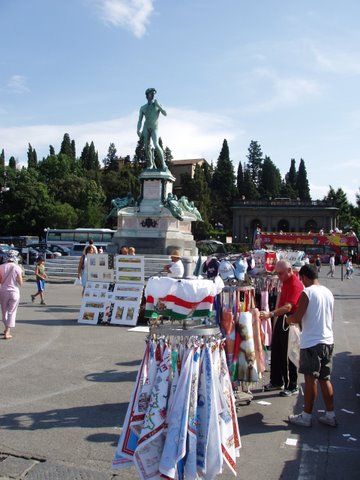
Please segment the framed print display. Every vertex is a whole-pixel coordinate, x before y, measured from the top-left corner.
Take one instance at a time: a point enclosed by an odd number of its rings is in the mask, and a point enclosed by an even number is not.
[[[88,266],[87,264],[88,271],[88,277],[89,281],[93,281],[112,282],[114,281],[114,256],[110,254],[88,254]]]
[[[144,256],[124,255],[117,255],[115,258],[115,282],[120,283],[144,283],[145,278],[144,271]]]
[[[110,324],[132,326],[136,326],[140,305],[140,303],[137,304],[133,303],[128,303],[116,301],[112,302],[110,307],[111,313]]]
[[[91,324],[109,323],[115,325],[136,326],[144,287],[142,284],[116,283],[88,281],[85,289],[81,308],[78,323]]]

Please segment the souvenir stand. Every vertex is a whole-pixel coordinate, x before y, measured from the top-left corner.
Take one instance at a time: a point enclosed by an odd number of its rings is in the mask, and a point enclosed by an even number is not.
[[[123,425],[113,463],[113,469],[135,466],[141,479],[149,480],[162,478],[194,480],[204,478],[213,478],[223,472],[226,464],[236,476],[236,459],[239,455],[241,445],[232,386],[227,366],[224,341],[217,325],[211,322],[211,315],[214,298],[222,291],[224,284],[219,277],[214,280],[194,279],[176,279],[164,277],[151,277],[146,287],[146,305],[145,316],[149,319],[150,333],[146,340],[146,347]]]
[[[268,359],[268,348],[271,343],[272,327],[270,319],[260,320],[259,310],[268,310],[270,301],[277,297],[278,278],[273,275],[277,258],[275,252],[263,251],[255,251],[254,256],[254,268],[250,271],[251,278],[248,274],[239,275],[237,272],[239,261],[234,262],[234,270],[233,275],[228,275],[225,281],[226,285],[222,292],[218,297],[217,308],[220,328],[226,339],[226,349],[227,361],[235,395],[237,406],[244,402],[249,404],[253,398],[250,388],[264,378],[264,373],[267,369]]]

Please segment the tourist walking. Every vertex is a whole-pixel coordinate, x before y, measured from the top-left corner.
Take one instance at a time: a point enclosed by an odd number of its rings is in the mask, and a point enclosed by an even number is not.
[[[9,341],[12,337],[10,329],[15,327],[17,310],[20,298],[20,292],[19,288],[23,283],[21,267],[17,265],[16,260],[17,259],[16,252],[9,250],[5,258],[5,262],[0,267],[0,299],[2,314],[2,319],[5,327],[4,332],[4,339]]]
[[[43,257],[39,257],[36,265],[35,272],[37,287],[37,293],[31,296],[32,303],[34,303],[36,297],[40,295],[40,304],[42,305],[46,305],[44,297],[45,284],[45,280],[48,278],[45,272],[45,261]]]
[[[331,275],[331,278],[333,278],[335,273],[335,256],[333,253],[330,257],[329,262],[329,273],[328,271],[327,276]]]
[[[318,273],[320,273],[321,269],[321,262],[320,255],[316,255],[315,263],[317,270]]]
[[[306,265],[300,269],[299,276],[305,287],[299,301],[298,307],[295,313],[287,318],[287,324],[301,324],[302,330],[300,342],[300,359],[299,372],[304,374],[305,379],[304,402],[304,410],[299,414],[289,416],[289,422],[296,425],[310,427],[312,423],[312,413],[319,383],[326,408],[325,415],[318,417],[319,422],[335,428],[337,424],[334,408],[334,392],[330,378],[332,366],[332,359],[334,346],[333,325],[334,298],[332,292],[324,286],[320,285],[318,278],[318,273],[314,267]]]

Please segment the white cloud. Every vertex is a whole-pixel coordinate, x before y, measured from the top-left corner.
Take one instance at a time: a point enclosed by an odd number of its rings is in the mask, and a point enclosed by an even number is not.
[[[255,70],[255,75],[258,80],[267,82],[267,87],[264,91],[268,90],[273,92],[272,98],[261,103],[254,104],[249,107],[249,110],[254,111],[272,110],[275,108],[293,106],[301,103],[304,99],[318,95],[321,90],[319,84],[316,82],[305,78],[295,77],[281,77],[273,70],[265,68],[260,68]]]
[[[99,10],[102,21],[107,24],[117,27],[121,27],[131,31],[137,38],[141,38],[145,34],[147,26],[154,9],[153,4],[153,0],[93,0]]]
[[[27,80],[25,76],[19,75],[12,75],[9,79],[7,83],[8,88],[14,93],[20,94],[24,93],[29,92],[29,89],[26,84]]]
[[[312,47],[312,52],[319,67],[323,70],[332,73],[340,74],[345,75],[360,75],[360,52],[336,51],[326,52],[316,48]]]
[[[27,159],[28,142],[36,149],[39,159],[49,154],[49,145],[54,145],[55,151],[59,150],[64,133],[69,133],[71,139],[75,141],[78,157],[86,143],[93,141],[98,152],[100,161],[106,156],[110,143],[114,143],[119,155],[128,155],[133,156],[138,139],[136,129],[138,114],[135,112],[126,116],[109,121],[105,121],[82,124],[38,125],[15,127],[0,128],[1,147],[5,150],[6,159],[13,155],[19,162],[26,165]],[[227,117],[204,112],[167,108],[168,116],[159,118],[159,133],[163,140],[164,146],[170,148],[175,159],[196,158],[205,157],[209,162],[217,160],[224,139],[231,141],[242,135],[242,132],[235,128]]]

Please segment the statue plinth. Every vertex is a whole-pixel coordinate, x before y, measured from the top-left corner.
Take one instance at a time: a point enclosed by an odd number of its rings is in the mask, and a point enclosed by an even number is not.
[[[168,208],[164,205],[169,193],[172,193],[173,184],[175,180],[170,171],[166,171],[154,169],[146,169],[138,176],[141,183],[141,193],[137,205],[120,209],[118,215],[117,231],[113,238],[113,243],[117,244],[117,249],[122,245],[134,246],[138,254],[158,254],[167,255],[174,249],[180,250],[183,256],[197,256],[197,248],[191,230],[191,222],[197,219],[190,214],[185,214],[182,220],[176,219]]]

